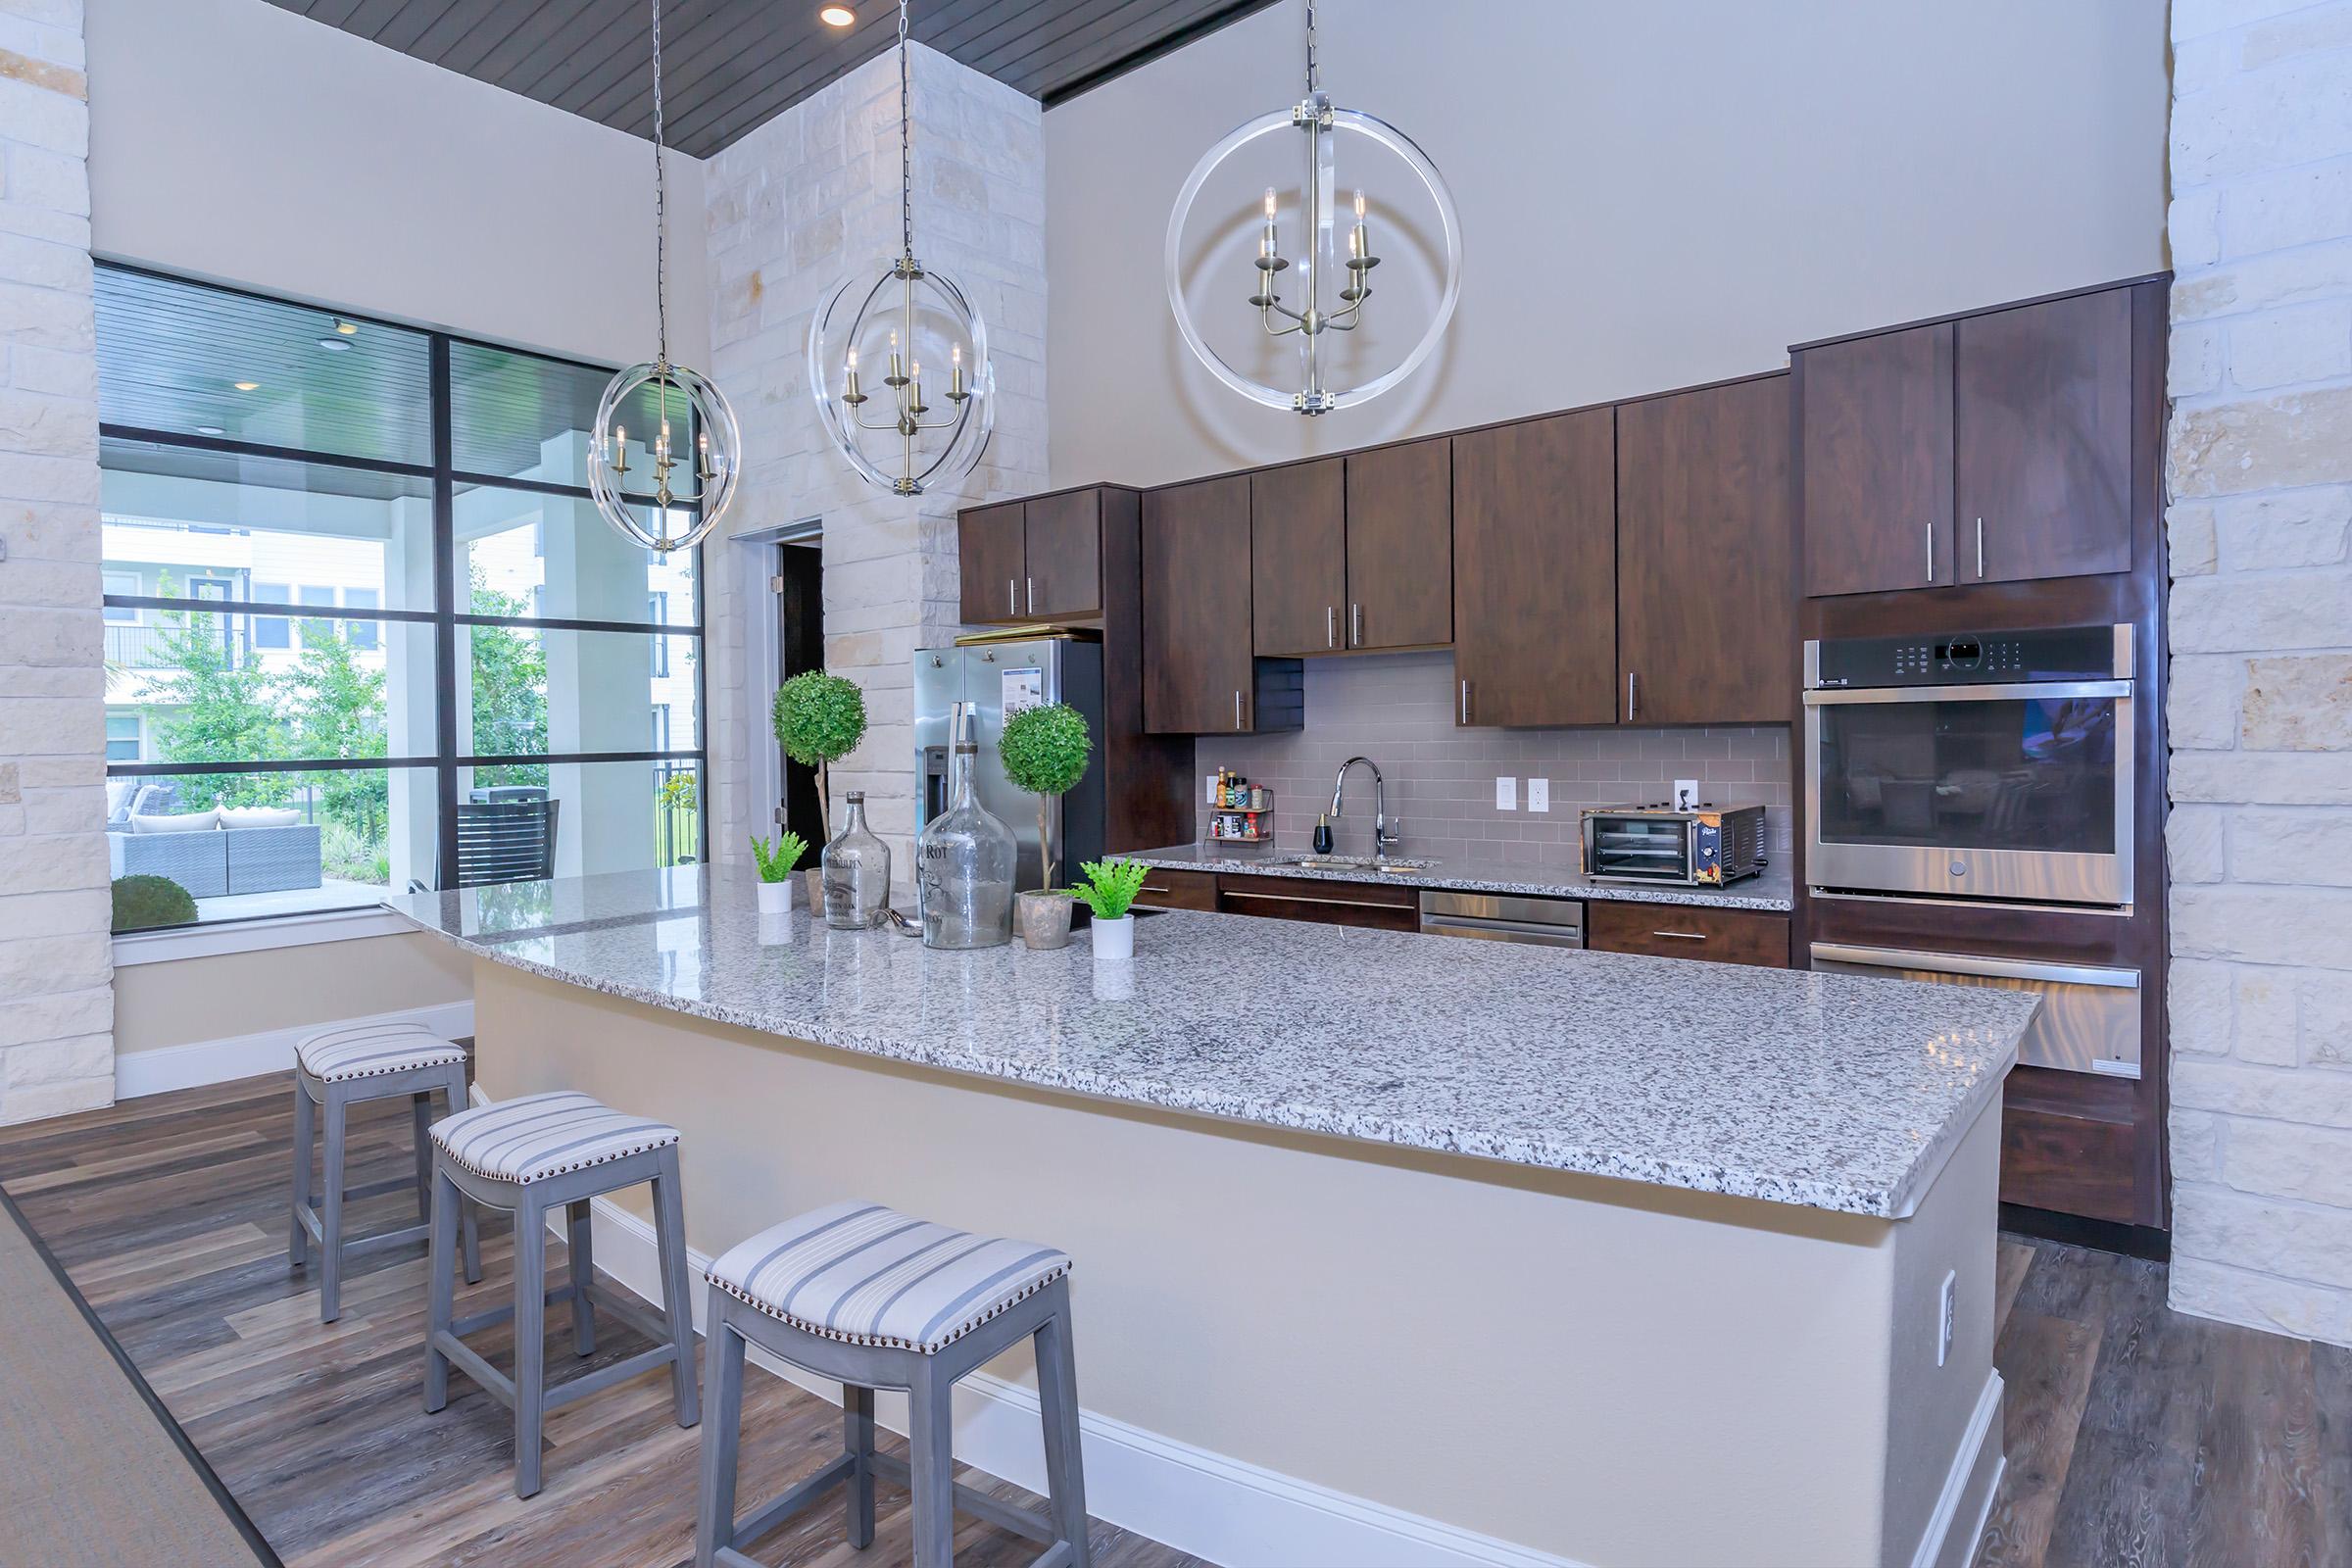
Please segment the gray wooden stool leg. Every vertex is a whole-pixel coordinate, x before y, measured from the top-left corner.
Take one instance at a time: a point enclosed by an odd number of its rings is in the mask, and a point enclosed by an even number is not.
[[[913,1529],[913,1568],[952,1568],[955,1504],[952,1403],[954,1380],[943,1375],[936,1356],[924,1356],[915,1361],[909,1391],[909,1484]]]
[[[455,1291],[452,1254],[457,1243],[457,1214],[463,1200],[455,1184],[435,1166],[433,1178],[433,1193],[428,1250],[428,1312],[424,1407],[429,1414],[446,1407],[449,1365],[436,1337],[453,1326]]]
[[[671,1367],[677,1423],[684,1428],[693,1428],[701,1418],[694,1373],[694,1338],[689,1291],[687,1250],[678,1152],[675,1145],[662,1150],[653,1181],[658,1244],[662,1270],[665,1316],[676,1354]]]
[[[845,1449],[853,1462],[847,1485],[848,1540],[853,1548],[864,1549],[873,1542],[876,1517],[874,1472],[875,1440],[874,1390],[861,1386],[844,1385]]]
[[[289,1246],[290,1263],[296,1267],[305,1266],[309,1257],[309,1236],[302,1218],[311,1205],[311,1181],[317,1142],[316,1105],[298,1076],[295,1087],[293,1189]]]
[[[708,1309],[705,1370],[707,1421],[702,1437],[695,1568],[712,1568],[720,1548],[733,1549],[746,1341],[727,1321],[723,1295],[712,1289]]]
[[[516,1464],[514,1492],[518,1498],[529,1498],[542,1489],[542,1445],[545,1405],[545,1274],[546,1217],[540,1203],[525,1188],[523,1200],[514,1213],[514,1398]]]
[[[431,1093],[429,1089],[411,1095],[413,1142],[416,1161],[415,1182],[418,1218],[429,1223],[432,1185],[431,1170],[431,1148],[428,1130],[431,1123]]]
[[[571,1200],[566,1206],[567,1265],[569,1277],[569,1313],[575,1352],[582,1357],[594,1354],[595,1332],[588,1289],[594,1276],[591,1205],[587,1199]]]
[[[467,1284],[479,1283],[482,1277],[478,1231],[478,1205],[461,1196],[458,1203],[463,1236],[463,1265]],[[445,1114],[453,1115],[465,1108],[467,1101],[465,1067],[462,1062],[451,1064],[441,1086],[445,1103]],[[428,1137],[420,1152],[420,1170],[426,1172],[428,1182],[434,1180],[430,1174],[435,1168],[434,1152]]]
[[[322,1108],[324,1123],[323,1188],[320,1204],[320,1260],[319,1281],[320,1322],[329,1324],[339,1319],[343,1257],[343,1214],[346,1172],[347,1105],[340,1084],[326,1084]]]
[[[1073,1547],[1069,1568],[1088,1568],[1090,1558],[1081,1453],[1079,1418],[1069,1316],[1065,1299],[1033,1336],[1037,1367],[1049,1489],[1049,1509],[1059,1537]]]

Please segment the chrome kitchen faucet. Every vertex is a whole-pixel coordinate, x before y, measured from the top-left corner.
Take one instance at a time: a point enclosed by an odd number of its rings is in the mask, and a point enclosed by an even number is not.
[[[1338,773],[1329,813],[1335,820],[1343,816],[1343,796],[1348,770],[1360,763],[1371,770],[1375,783],[1376,795],[1376,810],[1374,828],[1374,851],[1376,858],[1385,858],[1397,841],[1398,836],[1390,829],[1385,811],[1385,780],[1379,767],[1368,757],[1356,756],[1343,763]]]

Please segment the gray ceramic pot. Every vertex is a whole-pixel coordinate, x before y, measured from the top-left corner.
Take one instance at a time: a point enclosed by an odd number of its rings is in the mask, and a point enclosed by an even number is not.
[[[1015,895],[1015,921],[1024,943],[1031,950],[1052,950],[1064,948],[1069,944],[1074,901],[1065,894],[1026,891]]]

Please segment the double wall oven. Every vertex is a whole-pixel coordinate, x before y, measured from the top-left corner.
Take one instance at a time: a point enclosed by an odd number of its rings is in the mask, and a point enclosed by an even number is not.
[[[1804,777],[1808,883],[1816,897],[1936,901],[2124,913],[2133,901],[2135,668],[2129,624],[1987,633],[1827,639],[1805,645]],[[2046,1004],[2020,1051],[2029,1065],[2136,1077],[2141,1054],[2140,973],[2133,969],[1923,950],[1814,943],[1812,966],[2034,990]]]

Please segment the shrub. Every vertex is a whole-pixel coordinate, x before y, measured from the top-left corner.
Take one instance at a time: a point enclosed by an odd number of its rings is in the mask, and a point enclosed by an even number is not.
[[[116,932],[195,923],[198,913],[194,897],[179,883],[159,875],[141,874],[116,878],[112,885],[112,930]]]
[[[1065,704],[1031,706],[1004,722],[999,750],[1005,772],[1015,787],[1038,797],[1038,825],[1045,889],[1053,889],[1056,865],[1051,856],[1049,804],[1078,784],[1087,769],[1092,744],[1084,715]]]
[[[806,671],[783,682],[770,707],[773,731],[789,759],[817,771],[821,823],[829,840],[829,764],[855,749],[864,735],[867,718],[862,691],[852,681],[820,671]]]

